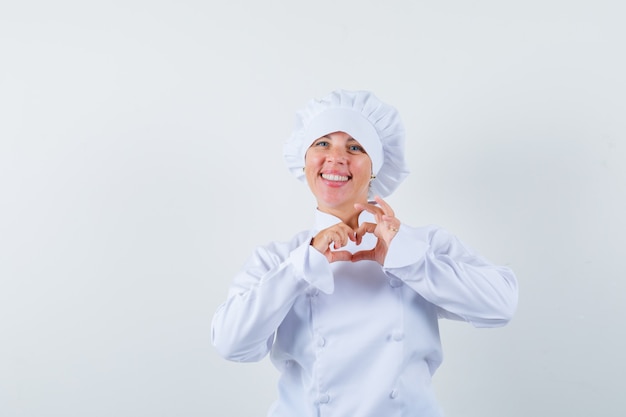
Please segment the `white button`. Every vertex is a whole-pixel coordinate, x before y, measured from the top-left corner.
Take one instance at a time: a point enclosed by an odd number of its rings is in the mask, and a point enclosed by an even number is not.
[[[403,332],[399,330],[394,330],[391,335],[393,340],[398,342],[403,340],[404,338],[404,332]]]
[[[401,286],[403,285],[402,280],[395,278],[394,279],[393,277],[389,279],[389,284],[392,288],[396,288]]]
[[[393,399],[397,398],[398,394],[397,390],[395,389],[390,392],[390,398]]]
[[[318,402],[322,404],[326,404],[329,403],[330,399],[329,395],[327,394],[320,394],[318,398]]]
[[[320,347],[324,347],[326,343],[325,339],[323,337],[319,336],[317,340],[317,345]]]

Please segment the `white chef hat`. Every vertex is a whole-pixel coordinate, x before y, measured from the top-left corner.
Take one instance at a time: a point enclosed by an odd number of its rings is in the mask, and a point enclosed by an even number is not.
[[[370,194],[385,197],[391,194],[406,177],[409,172],[404,159],[404,144],[405,134],[403,124],[397,111],[394,107],[382,102],[369,91],[356,91],[336,90],[320,100],[312,99],[305,108],[297,112],[295,128],[290,138],[284,143],[283,152],[286,165],[295,177],[306,182],[303,170],[306,152],[314,140],[330,133],[341,131],[349,134],[362,145],[372,161],[372,169],[375,176],[370,185]]]

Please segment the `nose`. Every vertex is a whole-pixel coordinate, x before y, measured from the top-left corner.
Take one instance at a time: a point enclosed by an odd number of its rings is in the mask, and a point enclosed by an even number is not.
[[[343,163],[342,164],[346,163],[347,157],[347,152],[344,150],[338,147],[333,147],[335,148],[330,149],[327,155],[326,160],[329,162]]]

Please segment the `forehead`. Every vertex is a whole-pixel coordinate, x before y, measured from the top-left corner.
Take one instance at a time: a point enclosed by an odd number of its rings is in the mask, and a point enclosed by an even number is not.
[[[346,132],[340,131],[336,131],[338,132],[332,132],[322,136],[322,138],[342,140],[344,140],[347,142],[357,142],[358,144],[358,140],[353,137],[353,136]]]

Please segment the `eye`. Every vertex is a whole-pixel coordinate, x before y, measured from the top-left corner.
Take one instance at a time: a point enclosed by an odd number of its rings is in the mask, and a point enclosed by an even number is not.
[[[350,145],[349,147],[349,151],[355,153],[365,153],[365,151],[362,146],[358,145]]]
[[[318,147],[327,147],[329,146],[329,142],[325,140],[320,140],[316,142],[315,142],[313,146]]]

